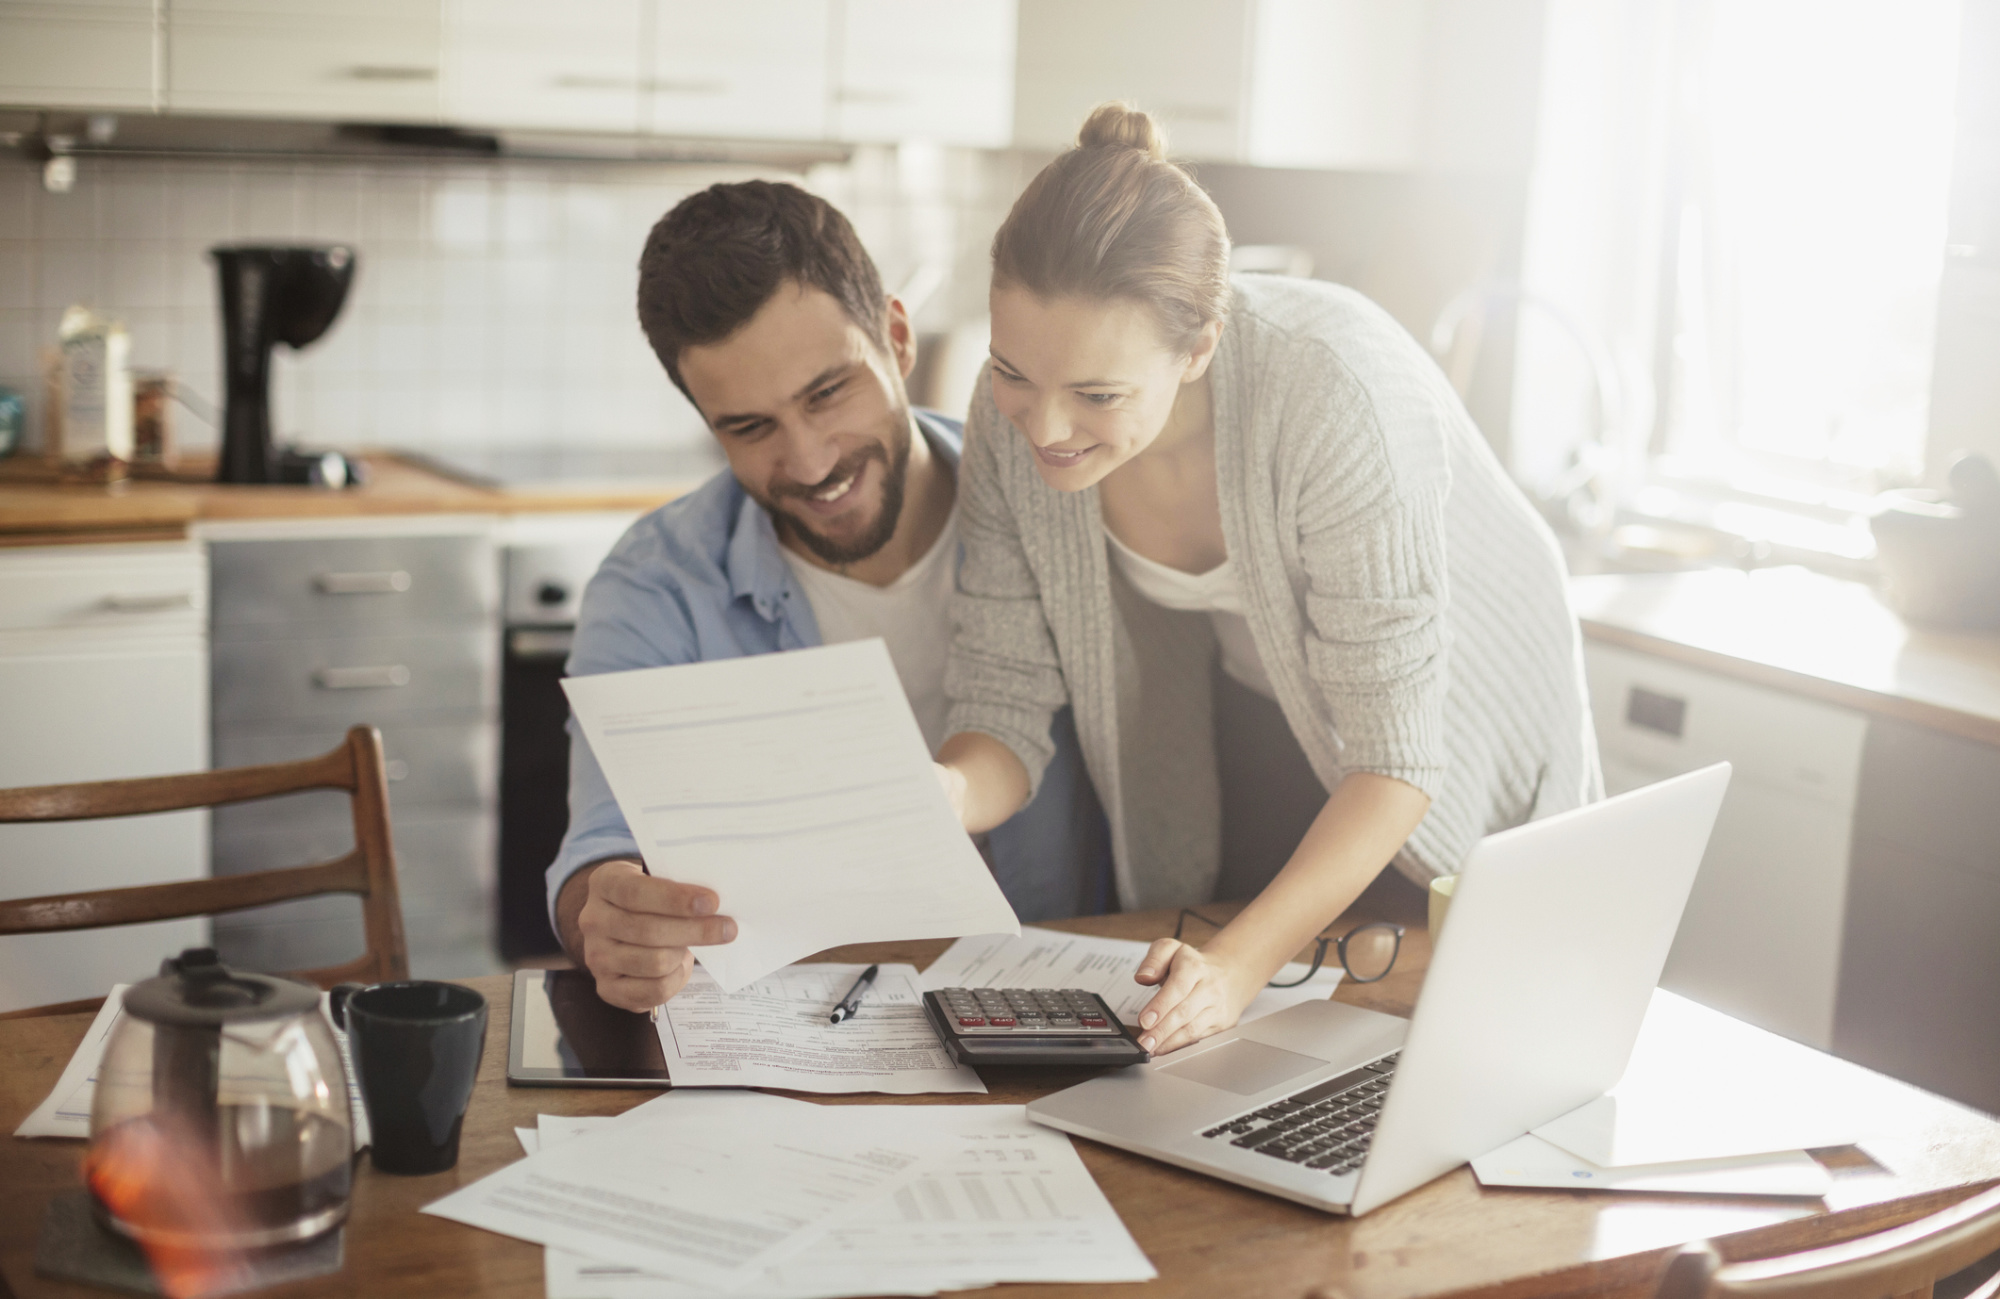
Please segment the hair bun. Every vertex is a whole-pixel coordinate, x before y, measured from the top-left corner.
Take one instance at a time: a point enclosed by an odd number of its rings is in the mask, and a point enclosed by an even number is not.
[[[1084,149],[1107,148],[1131,148],[1157,159],[1166,158],[1166,140],[1164,131],[1151,115],[1124,101],[1110,101],[1096,107],[1083,124],[1078,134],[1078,146]]]

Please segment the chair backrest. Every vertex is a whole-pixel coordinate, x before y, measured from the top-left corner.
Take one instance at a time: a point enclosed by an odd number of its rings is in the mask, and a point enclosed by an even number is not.
[[[1704,1240],[1686,1245],[1671,1259],[1656,1294],[1658,1299],[1899,1299],[1931,1296],[1933,1284],[2000,1249],[2000,1185],[1909,1223],[1845,1242],[1776,1258],[1724,1263],[1712,1244]],[[1994,1295],[2000,1280],[1983,1284],[1972,1299]]]
[[[0,790],[0,823],[84,820],[213,806],[314,789],[342,789],[351,796],[356,849],[336,861],[233,875],[73,894],[0,901],[0,935],[78,930],[232,912],[299,898],[334,893],[356,893],[362,902],[367,951],[358,959],[338,966],[289,972],[324,987],[346,980],[375,982],[408,978],[408,962],[391,837],[381,738],[373,727],[353,727],[339,747],[307,760],[170,776]],[[16,1012],[0,1018],[87,1009],[97,1002],[80,1002]]]

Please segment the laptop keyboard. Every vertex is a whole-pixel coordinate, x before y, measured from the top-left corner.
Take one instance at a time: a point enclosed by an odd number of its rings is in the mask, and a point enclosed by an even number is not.
[[[1366,1155],[1400,1052],[1289,1096],[1203,1132],[1203,1136],[1336,1176],[1358,1169]]]

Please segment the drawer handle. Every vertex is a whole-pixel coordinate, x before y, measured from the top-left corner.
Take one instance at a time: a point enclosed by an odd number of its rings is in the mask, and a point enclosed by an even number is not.
[[[106,595],[100,602],[102,608],[116,612],[154,612],[175,609],[191,609],[195,607],[195,595],[188,591],[163,593],[122,593]]]
[[[1686,698],[1670,696],[1635,686],[1629,689],[1625,719],[1631,725],[1651,730],[1676,739],[1683,737],[1687,706]]]
[[[407,666],[396,664],[392,665],[337,668],[322,668],[315,671],[312,679],[319,688],[332,690],[406,687],[412,678]]]
[[[402,593],[411,590],[412,576],[405,570],[365,572],[325,572],[315,576],[314,585],[322,594],[339,595],[389,593]]]

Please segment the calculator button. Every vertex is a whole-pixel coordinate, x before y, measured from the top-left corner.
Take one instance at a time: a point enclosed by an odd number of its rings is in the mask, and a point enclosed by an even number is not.
[[[998,1027],[1015,1027],[1017,1022],[1016,1018],[1012,1016],[1001,1016],[997,1015],[991,1017],[990,1021],[993,1026]]]
[[[958,1024],[962,1027],[985,1027],[988,1021],[984,1017],[960,1015],[957,1020]]]
[[[1107,1020],[1101,1017],[1086,1016],[1079,1020],[1084,1027],[1097,1028],[1104,1028],[1109,1026]]]

